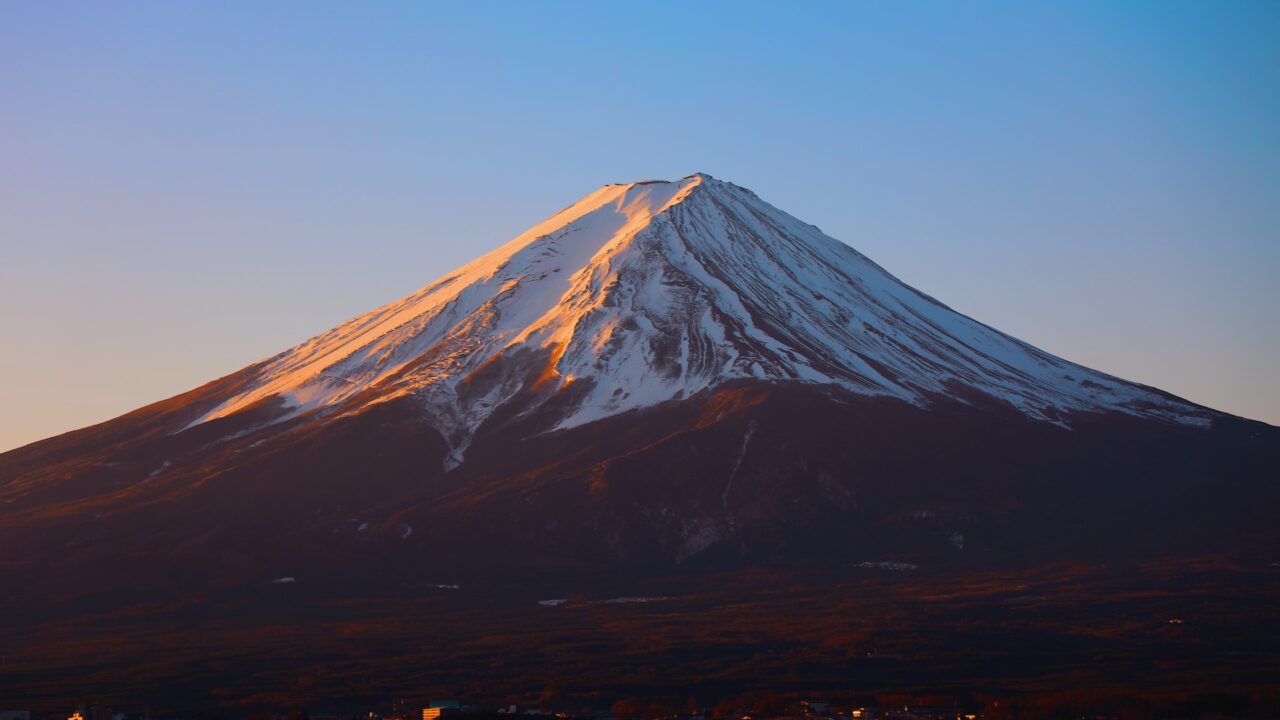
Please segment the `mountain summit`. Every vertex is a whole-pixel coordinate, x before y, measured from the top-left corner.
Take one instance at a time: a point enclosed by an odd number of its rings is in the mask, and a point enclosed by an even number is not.
[[[269,400],[284,406],[277,418],[347,412],[402,396],[415,398],[451,446],[448,465],[459,464],[476,429],[502,407],[518,400],[521,413],[556,399],[553,428],[567,428],[658,403],[686,398],[734,379],[830,385],[867,396],[886,396],[924,407],[937,395],[971,399],[975,393],[1009,405],[1031,418],[1069,425],[1073,413],[1117,412],[1182,423],[1207,424],[1215,414],[1167,395],[1066,362],[970,319],[906,285],[855,250],[766,203],[750,191],[699,173],[674,182],[649,181],[603,186],[496,249],[406,297],[345,323],[263,363],[246,376],[241,389],[195,422],[222,418]]]

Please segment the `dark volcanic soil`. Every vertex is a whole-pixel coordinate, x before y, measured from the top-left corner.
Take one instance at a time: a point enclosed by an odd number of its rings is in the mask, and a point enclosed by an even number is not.
[[[399,593],[375,596],[332,595],[306,577],[158,604],[139,603],[104,614],[45,607],[6,613],[0,635],[5,654],[0,695],[51,710],[88,699],[134,708],[148,703],[154,712],[219,708],[232,715],[263,707],[371,707],[407,695],[606,709],[616,698],[694,697],[705,703],[755,690],[842,697],[893,692],[976,697],[1095,688],[1134,692],[1258,692],[1280,673],[1280,568],[1202,558],[1119,566],[1063,563],[1021,571],[948,572],[859,568],[811,570],[770,568],[640,580],[607,577],[452,586],[457,577],[407,578]],[[555,607],[540,601],[566,599]]]

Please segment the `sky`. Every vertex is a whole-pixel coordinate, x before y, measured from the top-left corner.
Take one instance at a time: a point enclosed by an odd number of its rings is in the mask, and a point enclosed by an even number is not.
[[[605,183],[706,173],[731,181],[860,250],[906,282],[981,321],[1071,360],[1243,416],[1280,424],[1280,3],[1274,2],[517,3],[105,2],[0,2],[0,451],[88,425],[203,384],[415,290]]]

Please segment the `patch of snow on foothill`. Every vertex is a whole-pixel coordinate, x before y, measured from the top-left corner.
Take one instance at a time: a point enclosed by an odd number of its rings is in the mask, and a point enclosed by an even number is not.
[[[608,605],[642,603],[646,603],[664,601],[674,599],[668,596],[626,596],[601,600],[587,601],[580,604],[585,605]],[[538,604],[545,607],[558,607],[566,605],[571,602],[566,597],[539,601]]]
[[[171,467],[171,461],[165,459],[161,465],[152,471],[144,478],[144,482],[153,479],[161,474]]]
[[[865,561],[856,564],[855,567],[869,569],[878,569],[899,572],[916,570],[919,566],[915,563],[892,561]]]
[[[479,397],[460,398],[458,385],[480,367],[532,351],[550,363],[542,377],[560,388],[588,379],[583,396],[565,411],[557,427],[570,427],[698,392],[729,380],[748,378],[836,385],[851,391],[926,405],[931,394],[953,395],[958,386],[1004,400],[1030,417],[1065,426],[1064,413],[1111,411],[1192,424],[1211,423],[1210,412],[1152,390],[1064,361],[960,314],[904,284],[852,248],[764,202],[749,190],[698,173],[674,182],[652,181],[602,187],[489,253],[400,300],[356,318],[260,364],[240,392],[195,422],[224,417],[274,397],[282,398],[290,416],[313,410],[353,412],[367,405],[406,396],[418,398],[452,448],[446,467],[460,465],[474,429],[523,388],[522,380],[503,380]]]

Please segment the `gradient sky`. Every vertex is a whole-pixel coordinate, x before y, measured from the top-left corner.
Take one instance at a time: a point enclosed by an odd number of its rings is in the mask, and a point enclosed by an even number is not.
[[[706,172],[748,187],[770,202],[863,251],[899,277],[967,314],[1069,359],[1247,417],[1280,421],[1280,2],[943,3],[334,3],[50,2],[0,2],[0,450],[96,422],[224,375],[425,284],[604,183]]]

